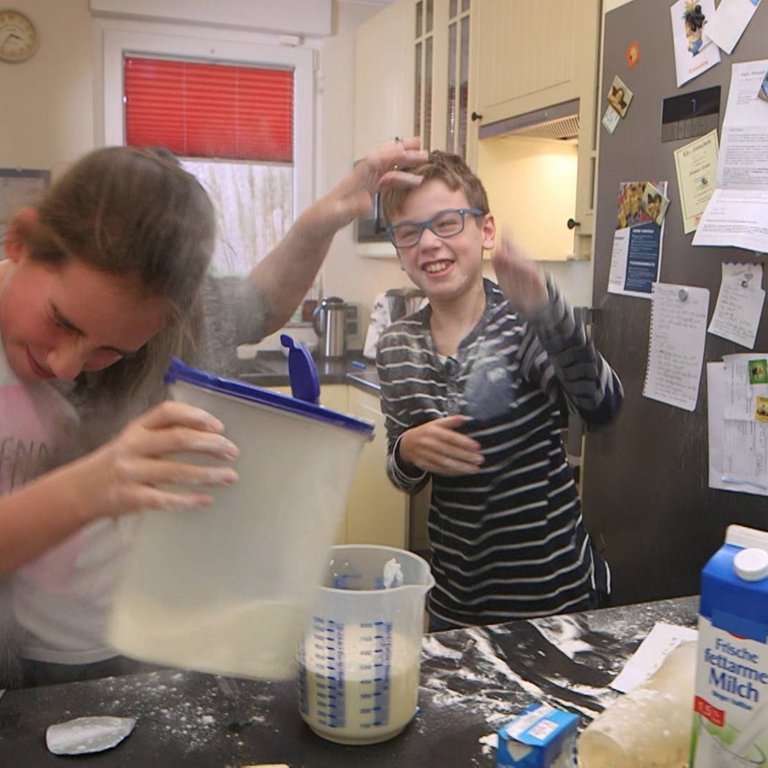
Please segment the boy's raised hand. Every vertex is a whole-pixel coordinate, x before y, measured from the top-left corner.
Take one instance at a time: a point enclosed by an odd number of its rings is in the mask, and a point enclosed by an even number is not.
[[[492,254],[492,262],[498,283],[506,298],[522,316],[530,315],[544,308],[549,300],[545,274],[538,263],[528,258],[516,242],[505,235]]]

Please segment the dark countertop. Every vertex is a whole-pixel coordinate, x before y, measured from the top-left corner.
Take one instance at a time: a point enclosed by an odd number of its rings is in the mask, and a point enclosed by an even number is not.
[[[314,735],[299,717],[295,684],[250,681],[175,670],[40,688],[9,691],[0,699],[0,764],[3,768],[61,766],[66,761],[47,752],[44,733],[48,725],[88,714],[137,717],[135,731],[113,751],[78,758],[91,766],[225,768],[266,763],[284,763],[293,768],[413,768],[430,765],[446,768],[493,767],[496,753],[490,742],[497,728],[532,702],[543,701],[580,715],[582,728],[620,694],[607,687],[658,620],[691,627],[696,625],[698,597],[690,597],[427,635],[423,644],[419,713],[405,731],[390,741],[368,746],[341,746]]]
[[[332,359],[314,358],[321,386],[325,384],[351,384],[378,394],[379,384],[375,363],[362,357],[362,353],[350,353],[342,359]],[[241,361],[241,370],[239,378],[249,383],[264,387],[285,386],[289,384],[288,359],[281,351],[275,352],[260,352],[255,358]]]

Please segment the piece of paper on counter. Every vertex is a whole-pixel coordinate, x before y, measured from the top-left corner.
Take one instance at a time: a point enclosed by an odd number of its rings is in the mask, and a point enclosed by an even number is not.
[[[710,291],[704,288],[660,283],[654,283],[648,360],[643,395],[650,398],[693,412],[697,402],[702,369]]]
[[[643,683],[658,669],[671,651],[683,642],[695,642],[698,638],[698,631],[694,629],[658,621],[619,674],[609,686],[615,690],[626,693]]]
[[[761,264],[742,264],[722,263],[721,285],[714,313],[707,332],[735,342],[752,350],[754,346],[765,298],[765,292],[762,288],[763,269]]]
[[[717,46],[728,54],[732,52],[752,18],[761,0],[721,0],[716,12],[710,17],[704,31],[705,36],[714,42]]]
[[[719,63],[721,58],[719,48],[705,36],[705,31],[708,21],[715,13],[714,0],[699,0],[693,5],[686,0],[678,0],[670,8],[676,69],[677,87],[681,86]],[[689,14],[694,14],[693,21]]]
[[[710,198],[715,190],[718,155],[718,131],[714,129],[705,135],[674,151],[674,156],[680,199],[684,233],[687,234],[695,230]]]

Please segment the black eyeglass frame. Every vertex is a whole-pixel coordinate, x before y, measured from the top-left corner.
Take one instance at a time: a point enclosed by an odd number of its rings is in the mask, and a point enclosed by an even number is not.
[[[393,226],[386,227],[385,231],[390,241],[396,249],[405,249],[415,247],[420,241],[425,229],[430,229],[431,232],[442,239],[448,239],[456,236],[462,233],[465,227],[465,218],[467,214],[478,216],[485,216],[486,212],[476,208],[458,208],[441,210],[428,220],[419,222],[411,221],[405,221]],[[436,219],[445,214],[451,214],[458,213],[461,217],[461,227],[458,231],[448,235],[444,235],[435,231],[433,225]],[[398,245],[395,241],[395,233],[397,229],[404,226],[417,226],[419,230],[417,238],[413,243],[406,245]]]

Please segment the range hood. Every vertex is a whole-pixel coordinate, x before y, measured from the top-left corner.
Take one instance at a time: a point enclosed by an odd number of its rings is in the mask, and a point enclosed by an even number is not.
[[[499,138],[507,136],[520,136],[559,140],[573,140],[578,138],[579,126],[579,99],[492,123],[480,126],[478,135],[480,139],[493,138]]]

